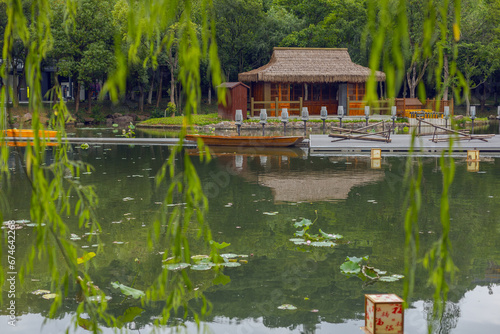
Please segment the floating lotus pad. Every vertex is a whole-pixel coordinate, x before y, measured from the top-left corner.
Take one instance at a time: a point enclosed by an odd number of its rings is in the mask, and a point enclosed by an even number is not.
[[[289,304],[284,304],[279,306],[276,308],[283,310],[295,310],[298,308],[293,305]]]

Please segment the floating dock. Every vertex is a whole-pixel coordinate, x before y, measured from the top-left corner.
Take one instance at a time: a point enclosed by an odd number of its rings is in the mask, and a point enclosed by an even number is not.
[[[411,135],[395,135],[391,136],[391,142],[387,143],[381,142],[374,142],[359,140],[346,140],[331,142],[335,139],[327,136],[329,135],[310,135],[309,146],[309,153],[312,155],[327,155],[350,154],[370,154],[372,148],[381,149],[382,153],[393,155],[405,155],[410,152],[411,140]],[[479,150],[482,156],[500,156],[500,135],[495,135],[486,142],[481,140],[454,140],[452,153],[466,153],[467,150]],[[415,138],[414,154],[421,155],[438,155],[449,149],[449,141],[435,143],[430,140],[433,136],[421,136]],[[446,135],[440,135],[439,138],[450,138]]]

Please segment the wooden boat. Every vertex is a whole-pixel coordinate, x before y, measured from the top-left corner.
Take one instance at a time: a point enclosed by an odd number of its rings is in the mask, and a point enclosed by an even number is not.
[[[242,147],[220,146],[210,146],[210,154],[213,156],[232,156],[237,155],[253,157],[260,156],[285,156],[290,158],[294,158],[303,157],[306,153],[302,149],[295,147]],[[187,149],[188,155],[198,155],[201,153],[197,147],[192,149]]]
[[[9,129],[4,131],[5,136],[8,137],[30,137],[30,138],[34,137],[34,131],[30,129]],[[57,131],[45,130],[40,130],[39,132],[39,136],[42,137],[49,138],[53,138],[57,136]]]
[[[186,140],[193,141],[200,139],[208,146],[225,146],[248,147],[284,147],[293,146],[301,142],[304,138],[300,136],[225,136],[203,135],[191,134],[193,135],[186,135]]]
[[[5,143],[7,144],[6,145],[10,147],[27,147],[29,143],[30,146],[34,146],[35,145],[31,142],[28,143],[27,141],[9,141]],[[56,142],[46,142],[41,145],[45,146],[56,146],[60,145]]]

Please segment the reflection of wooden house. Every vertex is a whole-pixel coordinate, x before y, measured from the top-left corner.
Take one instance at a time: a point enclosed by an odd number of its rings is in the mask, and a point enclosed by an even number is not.
[[[303,173],[269,173],[258,176],[258,184],[268,187],[272,189],[275,202],[325,201],[346,200],[352,188],[355,187],[381,181],[385,175],[380,171],[368,170],[363,173],[353,175],[352,171],[348,171],[329,173],[310,172],[306,175]]]
[[[273,54],[269,63],[261,67],[245,73],[240,73],[238,77],[239,81],[250,83],[251,91],[251,115],[254,116],[254,111],[263,108],[268,109],[268,116],[279,116],[282,108],[289,108],[290,115],[299,115],[302,107],[308,107],[309,115],[319,115],[322,106],[326,106],[329,114],[336,114],[338,105],[344,106],[344,110],[351,110],[350,115],[365,114],[360,106],[365,94],[365,85],[371,74],[370,69],[352,62],[346,49],[316,48],[274,48]],[[385,81],[385,73],[377,71],[375,75],[377,81]]]

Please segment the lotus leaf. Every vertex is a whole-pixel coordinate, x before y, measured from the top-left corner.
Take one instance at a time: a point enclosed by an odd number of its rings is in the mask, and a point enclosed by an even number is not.
[[[295,310],[298,308],[293,305],[289,304],[285,304],[278,306],[278,309],[285,310]]]
[[[145,294],[143,291],[132,288],[124,285],[116,281],[117,282],[112,282],[111,285],[115,288],[119,288],[124,295],[131,296],[132,298],[137,299],[145,296]]]
[[[344,262],[340,267],[341,271],[348,274],[356,274],[360,273],[361,269],[361,268],[358,263],[351,261],[346,261],[348,262]]]
[[[238,255],[236,254],[229,253],[227,254],[221,254],[221,257],[229,259],[238,257]]]
[[[392,282],[397,281],[400,279],[392,276],[382,276],[381,278],[380,276],[380,281],[388,282]]]
[[[226,267],[237,267],[241,266],[241,263],[235,262],[228,262],[224,263],[219,264]]]
[[[174,270],[172,271],[184,269],[190,266],[190,264],[184,263],[174,263],[170,264],[162,265],[164,266],[162,267],[168,270]]]
[[[315,241],[310,243],[311,246],[320,247],[334,247],[336,244],[330,241]]]
[[[49,293],[51,294],[46,294],[42,295],[42,298],[47,299],[52,299],[56,298],[57,294],[53,293]]]
[[[212,266],[208,264],[196,264],[198,265],[193,265],[189,268],[192,270],[202,271],[206,270],[210,270]]]
[[[50,291],[48,290],[44,290],[38,289],[40,290],[33,291],[32,294],[37,295],[41,295],[50,294]]]
[[[307,227],[313,224],[311,221],[312,220],[307,219],[303,219],[299,222],[295,222],[294,225],[295,228],[303,227]]]

